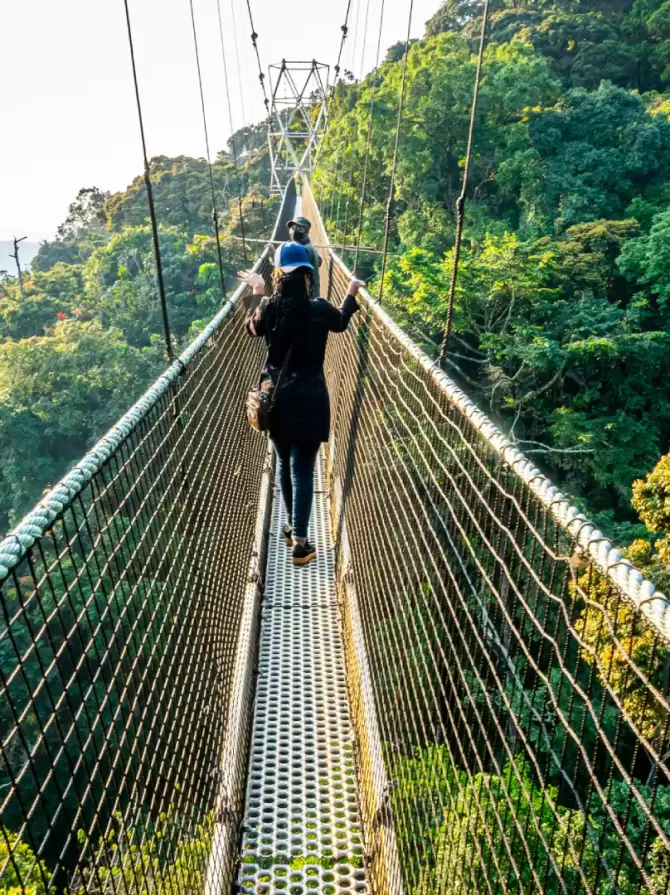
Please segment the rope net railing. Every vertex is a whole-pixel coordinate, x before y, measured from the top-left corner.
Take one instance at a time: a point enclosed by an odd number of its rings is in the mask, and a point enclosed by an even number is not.
[[[461,893],[667,893],[670,888],[670,659],[666,600],[479,412],[367,295],[348,333],[332,338],[326,362],[333,415],[328,467],[366,850],[373,892],[442,895]],[[253,624],[249,624],[248,593],[260,600],[258,545],[267,471],[265,442],[250,432],[243,402],[262,360],[262,349],[241,327],[247,297],[241,289],[207,329],[93,450],[0,545],[0,893],[159,894],[226,892],[234,877],[253,682]],[[325,248],[322,284],[333,302],[343,299],[350,272]],[[314,244],[328,244],[317,207],[305,182],[301,212],[313,221]],[[279,221],[292,217],[294,192],[287,191]],[[271,261],[265,252],[257,265],[267,275]]]
[[[367,850],[377,891],[421,895],[468,893],[667,893],[670,885],[670,745],[668,617],[666,601],[477,410],[462,393],[393,323],[369,296],[346,334],[330,342],[327,369],[334,421],[329,456],[352,704],[357,727],[358,761]],[[350,275],[338,257],[323,251],[322,279],[334,304],[343,300]],[[302,213],[313,221],[313,242],[328,242],[308,184],[304,184]]]
[[[206,878],[232,881],[235,848],[229,849],[228,867],[211,868],[212,838],[223,822],[236,843],[235,813],[243,806],[220,799],[221,772],[237,774],[241,803],[246,765],[245,748],[227,751],[238,756],[239,768],[219,768],[225,736],[242,737],[244,730],[227,730],[233,671],[257,525],[261,480],[267,447],[249,428],[243,410],[246,393],[259,372],[263,349],[243,331],[246,293],[243,286],[201,335],[107,435],[4,541],[0,542],[0,722],[0,893],[192,893],[204,891]],[[267,276],[272,267],[266,251],[256,265]]]

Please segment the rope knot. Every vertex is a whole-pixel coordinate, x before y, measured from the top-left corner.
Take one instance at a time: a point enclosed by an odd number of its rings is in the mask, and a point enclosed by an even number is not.
[[[257,40],[258,36],[258,35],[254,30],[251,35],[252,42],[255,44]]]

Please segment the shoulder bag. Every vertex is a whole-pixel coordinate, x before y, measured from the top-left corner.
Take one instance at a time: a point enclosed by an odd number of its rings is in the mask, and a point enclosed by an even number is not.
[[[246,404],[247,416],[250,426],[255,430],[261,432],[269,429],[280,386],[288,368],[293,351],[292,344],[286,355],[275,384],[270,376],[263,381],[262,376],[258,386],[250,390]]]

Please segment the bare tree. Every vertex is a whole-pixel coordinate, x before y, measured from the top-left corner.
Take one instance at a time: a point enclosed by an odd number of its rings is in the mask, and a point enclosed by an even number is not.
[[[13,240],[14,248],[14,253],[9,255],[14,259],[16,263],[19,287],[21,297],[23,298],[23,288],[22,273],[19,254],[19,244],[28,238],[24,236],[18,240],[15,236]]]

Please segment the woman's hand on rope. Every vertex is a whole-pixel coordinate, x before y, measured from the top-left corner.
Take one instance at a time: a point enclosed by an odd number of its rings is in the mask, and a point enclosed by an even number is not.
[[[352,296],[356,297],[359,290],[365,286],[365,282],[361,280],[356,278],[352,278],[349,283],[347,293]]]
[[[238,271],[237,279],[252,288],[254,295],[263,295],[265,290],[265,283],[261,274],[251,270],[246,271]]]

